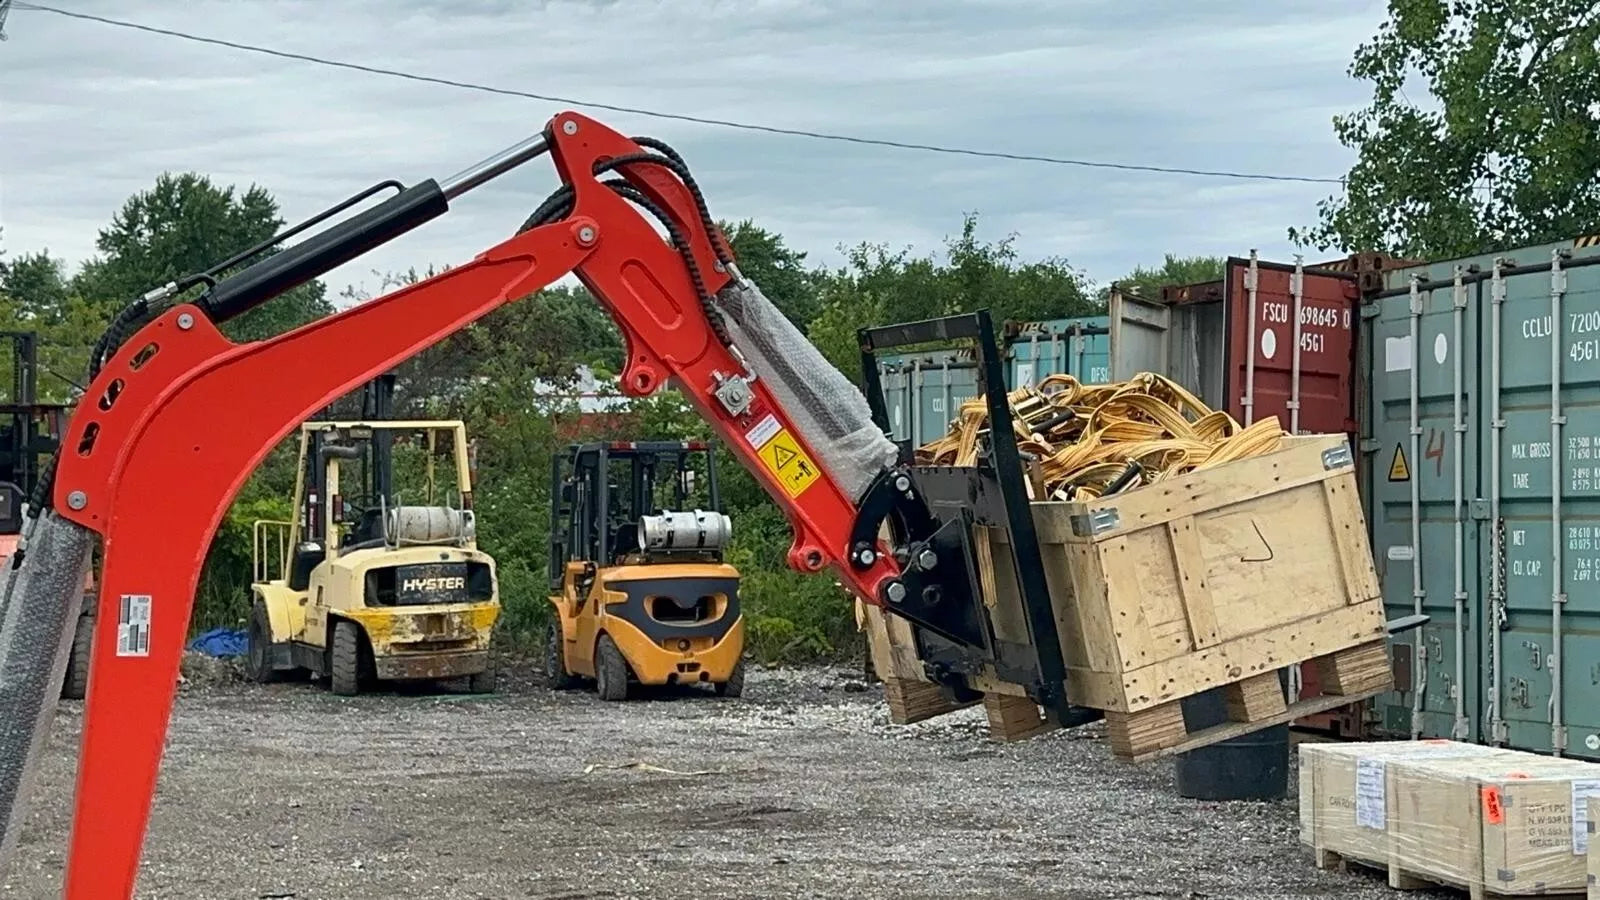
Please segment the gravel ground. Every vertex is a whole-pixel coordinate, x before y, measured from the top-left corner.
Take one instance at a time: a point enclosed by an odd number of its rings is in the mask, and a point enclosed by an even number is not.
[[[1113,761],[1097,725],[1006,746],[989,743],[981,710],[971,709],[908,727],[889,724],[880,687],[863,685],[849,670],[754,670],[742,701],[685,691],[614,706],[583,692],[551,693],[526,671],[507,673],[502,692],[491,697],[412,691],[340,699],[305,683],[255,687],[212,675],[189,679],[177,704],[139,884],[139,898],[421,898],[756,897],[1395,898],[1373,873],[1319,873],[1299,843],[1296,802],[1217,804],[1177,799],[1170,762],[1135,765]],[[64,702],[15,866],[0,879],[0,898],[58,897],[81,706]],[[1410,891],[1407,900],[1455,894]]]

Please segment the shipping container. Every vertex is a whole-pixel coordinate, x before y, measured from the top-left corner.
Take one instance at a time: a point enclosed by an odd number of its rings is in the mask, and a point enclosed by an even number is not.
[[[1376,700],[1377,731],[1387,736],[1451,737],[1600,759],[1600,245],[1591,238],[1404,268],[1385,273],[1385,289],[1368,300],[1360,357],[1367,384],[1362,449],[1367,456],[1364,496],[1374,552],[1391,618],[1420,610],[1433,617],[1428,625],[1393,642],[1398,691]]]
[[[977,394],[975,364],[970,350],[942,350],[879,356],[878,363],[894,441],[912,440],[917,447],[945,435],[961,404]],[[1033,385],[1050,374],[1066,373],[1086,382],[1105,383],[1110,367],[1110,341],[1107,317],[1095,316],[1026,323],[1007,323],[1003,334],[1006,378],[1010,389],[1023,384]]]

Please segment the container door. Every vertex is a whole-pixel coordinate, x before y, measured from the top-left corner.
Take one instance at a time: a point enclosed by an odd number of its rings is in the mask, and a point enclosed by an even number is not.
[[[1444,288],[1385,298],[1365,329],[1370,362],[1368,434],[1375,457],[1366,468],[1365,502],[1374,555],[1390,618],[1412,614],[1418,606],[1432,618],[1427,626],[1397,638],[1392,646],[1398,690],[1375,699],[1376,729],[1384,735],[1481,740],[1481,724],[1484,694],[1478,646],[1482,632],[1479,528],[1472,518],[1474,498],[1480,497],[1479,372],[1482,365],[1478,305],[1468,290],[1458,292],[1447,282]],[[1458,620],[1457,595],[1464,611]]]
[[[920,414],[919,429],[921,442],[926,443],[938,439],[947,433],[962,404],[976,395],[975,363],[971,359],[970,351],[953,350],[940,353],[924,361],[920,371],[922,382],[919,403]]]
[[[1109,382],[1109,319],[1104,315],[1053,320],[1023,324],[1010,342],[1011,363],[1010,374],[1012,387],[1037,386],[1038,382],[1052,374],[1070,374],[1082,383],[1101,384]]]
[[[911,432],[911,415],[907,402],[909,380],[906,373],[910,366],[905,359],[886,355],[878,358],[882,391],[889,420],[892,440],[901,441],[914,437]]]
[[[1245,426],[1268,416],[1277,416],[1285,429],[1295,434],[1357,433],[1354,385],[1356,350],[1354,323],[1360,297],[1352,275],[1250,260],[1230,259],[1225,272],[1227,308],[1228,411]]]
[[[1110,340],[1110,380],[1114,382],[1127,380],[1137,373],[1147,371],[1162,373],[1169,372],[1168,355],[1172,318],[1172,307],[1164,303],[1146,300],[1114,289],[1110,293],[1108,305]]]
[[[1484,584],[1491,626],[1482,644],[1491,683],[1500,689],[1491,697],[1490,734],[1520,749],[1544,752],[1557,747],[1574,756],[1600,758],[1600,267],[1563,265],[1551,272],[1546,252],[1543,270],[1494,279],[1492,261],[1482,290],[1489,304],[1488,323],[1499,328],[1499,358],[1493,359],[1493,334],[1485,346],[1485,362],[1480,371],[1487,395],[1500,401],[1484,409],[1485,420],[1505,422],[1485,439],[1490,455],[1487,557]],[[1537,264],[1530,251],[1514,252],[1518,265]],[[1558,372],[1559,391],[1552,396],[1552,372]]]

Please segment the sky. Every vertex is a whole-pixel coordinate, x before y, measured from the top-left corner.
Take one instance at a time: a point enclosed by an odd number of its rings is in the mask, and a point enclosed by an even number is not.
[[[382,179],[441,179],[535,132],[562,109],[578,109],[623,132],[660,137],[684,154],[718,219],[756,221],[823,266],[842,263],[841,247],[867,242],[934,253],[971,212],[990,241],[1012,234],[1024,259],[1059,257],[1103,283],[1172,253],[1292,258],[1287,228],[1309,225],[1335,185],[1124,171],[886,148],[662,119],[583,106],[595,103],[868,138],[1130,164],[1338,178],[1354,158],[1333,136],[1332,116],[1364,106],[1370,91],[1346,74],[1351,55],[1384,21],[1384,3],[1365,0],[1281,0],[1277,3],[1169,0],[738,0],[189,0],[134,4],[101,0],[37,0],[59,8],[314,56],[569,98],[553,103],[325,67],[14,7],[0,47],[0,247],[8,256],[43,249],[73,265],[95,253],[94,237],[126,199],[166,171],[199,171],[224,184],[267,187],[292,223]],[[538,161],[457,200],[447,215],[324,276],[331,290],[377,288],[378,272],[460,263],[508,236],[557,183],[548,161]]]

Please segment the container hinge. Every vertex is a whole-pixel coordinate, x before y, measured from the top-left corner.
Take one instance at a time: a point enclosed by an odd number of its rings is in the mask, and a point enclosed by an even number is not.
[[[1568,595],[1563,592],[1561,593],[1557,593],[1552,596],[1552,599],[1555,604],[1564,605],[1568,602]]]
[[[1331,470],[1354,465],[1353,455],[1347,443],[1341,443],[1322,452],[1322,460],[1325,470]]]
[[[1567,729],[1565,725],[1559,725],[1552,728],[1553,744],[1553,749],[1559,751],[1563,751],[1567,750]]]
[[[1507,420],[1503,418],[1499,418],[1491,421],[1491,427],[1497,430],[1504,430],[1507,426]]]
[[[1414,426],[1409,429],[1409,434],[1413,436],[1420,437],[1423,433],[1423,429],[1419,426]]]
[[[1470,519],[1477,521],[1489,521],[1491,518],[1492,509],[1491,505],[1488,501],[1481,499],[1476,499],[1468,502],[1468,514]]]
[[[1069,517],[1074,536],[1085,537],[1092,537],[1117,528],[1120,524],[1120,516],[1115,508],[1108,508]]]
[[[1297,400],[1287,400],[1285,403],[1285,408],[1291,410],[1297,410],[1301,408],[1301,403]]]
[[[1567,423],[1567,417],[1564,415],[1552,415],[1550,420],[1552,424],[1565,426]]]
[[[1363,304],[1360,308],[1360,318],[1364,319],[1376,319],[1382,314],[1382,303],[1371,303],[1369,304]]]
[[[1383,448],[1382,442],[1371,438],[1366,438],[1359,441],[1359,449],[1364,454],[1376,453]]]

